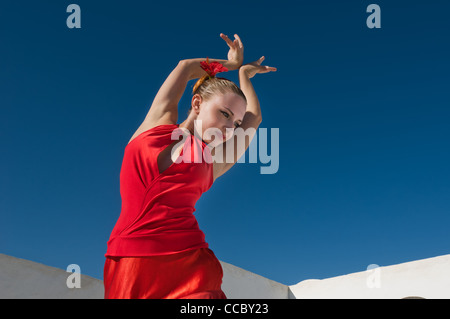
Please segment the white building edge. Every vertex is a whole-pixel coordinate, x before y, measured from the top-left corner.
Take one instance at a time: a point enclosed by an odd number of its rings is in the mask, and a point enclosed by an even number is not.
[[[364,271],[336,277],[319,280],[305,280],[294,285],[288,286],[263,277],[227,263],[221,261],[224,272],[222,289],[229,299],[395,299],[414,298],[437,299],[450,299],[450,254],[436,257],[389,266],[379,267]],[[101,280],[22,259],[0,254],[0,299],[28,299],[32,298],[47,299],[103,299],[103,284]],[[81,288],[68,288],[77,281],[77,275]]]

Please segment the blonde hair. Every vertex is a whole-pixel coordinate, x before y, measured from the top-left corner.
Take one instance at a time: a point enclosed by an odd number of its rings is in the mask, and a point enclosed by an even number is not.
[[[247,102],[247,100],[244,94],[240,88],[233,82],[225,78],[219,77],[210,77],[207,73],[195,83],[192,93],[193,95],[198,94],[202,97],[203,100],[209,100],[213,96],[219,94],[234,93],[240,96]],[[190,113],[192,106],[191,107],[188,113]]]

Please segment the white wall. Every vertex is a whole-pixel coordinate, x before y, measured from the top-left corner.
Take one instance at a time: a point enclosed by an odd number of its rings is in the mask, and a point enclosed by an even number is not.
[[[229,299],[287,299],[289,287],[280,283],[273,281],[230,264],[220,261],[221,262],[224,273],[222,289]]]
[[[320,280],[306,280],[290,287],[290,290],[295,298],[300,299],[313,299],[317,298],[324,299],[400,299],[410,297],[420,297],[428,299],[450,299],[450,255],[435,257],[391,266],[381,267],[362,272]]]
[[[13,298],[18,299],[29,299],[33,298],[46,299],[98,299],[103,298],[103,283],[99,280],[85,275],[81,275],[81,289],[76,288],[68,289],[66,281],[71,274],[64,270],[48,266],[22,259],[0,254],[0,299],[7,299]]]

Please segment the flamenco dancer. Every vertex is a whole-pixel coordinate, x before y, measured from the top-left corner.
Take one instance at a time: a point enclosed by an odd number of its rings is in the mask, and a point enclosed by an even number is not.
[[[228,60],[212,59],[189,59],[181,60],[167,78],[159,90],[147,115],[125,148],[120,175],[121,213],[108,240],[104,273],[105,299],[227,299],[221,288],[223,272],[220,262],[208,245],[194,215],[195,205],[203,193],[210,189],[216,179],[229,170],[246,151],[254,135],[248,136],[244,143],[234,143],[234,154],[227,161],[227,145],[235,135],[234,131],[238,126],[245,130],[252,128],[257,129],[262,120],[260,105],[250,79],[257,74],[276,71],[276,68],[260,65],[265,58],[243,65],[243,43],[236,33],[234,42],[221,32],[220,37],[229,45]],[[193,95],[188,117],[178,125],[178,105],[189,80],[198,79],[193,88]],[[217,73],[238,70],[240,87],[228,79],[216,77]],[[222,159],[221,161],[208,161],[202,158],[204,154]],[[203,134],[208,130],[213,130],[214,134]]]

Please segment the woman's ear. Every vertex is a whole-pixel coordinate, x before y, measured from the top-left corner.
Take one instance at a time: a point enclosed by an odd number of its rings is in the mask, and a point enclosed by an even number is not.
[[[202,102],[202,98],[199,94],[195,94],[192,98],[191,103],[192,111],[193,109],[196,113],[198,115],[200,111],[200,105]]]

